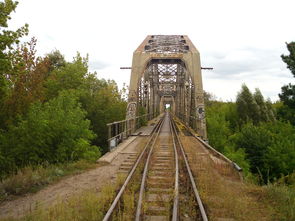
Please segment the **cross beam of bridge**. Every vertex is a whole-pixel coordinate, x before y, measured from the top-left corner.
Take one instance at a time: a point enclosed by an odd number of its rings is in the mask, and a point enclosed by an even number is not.
[[[134,52],[131,70],[131,75],[129,89],[128,102],[126,119],[132,119],[139,115],[140,109],[145,109],[146,113],[151,115],[156,116],[165,111],[166,105],[170,105],[171,112],[196,131],[202,139],[207,140],[202,80],[200,60],[200,54],[188,37],[184,35],[149,35]],[[134,128],[130,124],[129,128]]]

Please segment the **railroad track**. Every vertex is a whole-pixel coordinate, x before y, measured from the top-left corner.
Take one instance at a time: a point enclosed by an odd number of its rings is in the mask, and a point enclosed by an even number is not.
[[[135,198],[136,205],[134,208],[133,214],[129,214],[128,219],[123,217],[116,219],[123,220],[128,220],[133,219],[137,221],[143,220],[147,221],[186,220],[200,220],[207,221],[208,219],[197,189],[196,184],[183,148],[177,132],[175,124],[167,112],[155,127],[155,129],[143,150],[139,155],[130,171],[117,195],[105,215],[103,221],[111,220],[113,215],[118,207],[124,210],[124,206],[118,206],[123,197],[125,189],[133,182],[140,182]],[[131,180],[137,170],[142,175],[139,180]]]

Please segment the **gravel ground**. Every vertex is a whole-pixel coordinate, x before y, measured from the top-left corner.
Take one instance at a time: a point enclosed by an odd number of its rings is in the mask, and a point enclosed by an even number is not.
[[[138,137],[131,143],[120,151],[120,152],[110,164],[98,164],[97,168],[90,170],[80,174],[65,178],[61,180],[57,183],[50,185],[36,193],[32,194],[28,194],[24,196],[14,200],[8,201],[4,201],[0,206],[0,219],[7,217],[19,217],[24,215],[28,212],[33,210],[36,206],[40,207],[41,206],[46,208],[53,205],[62,199],[65,200],[71,196],[85,190],[95,188],[99,191],[104,184],[114,181],[118,172],[120,166],[123,161],[128,157],[128,153],[132,153],[137,152],[144,143],[141,141],[146,139],[146,137]]]

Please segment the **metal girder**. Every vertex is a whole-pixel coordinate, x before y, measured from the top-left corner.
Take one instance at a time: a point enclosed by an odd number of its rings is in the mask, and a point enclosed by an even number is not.
[[[169,102],[172,106],[171,110],[189,126],[196,130],[200,137],[206,140],[207,138],[205,119],[204,104],[200,60],[199,53],[188,37],[184,35],[149,35],[143,42],[134,53],[131,71],[127,112],[127,119],[137,115],[140,106],[144,107],[147,113],[155,116],[164,110],[165,102]]]
[[[145,46],[145,48],[144,48],[146,52],[167,53],[187,53],[189,49],[189,47],[186,43],[186,41],[183,36],[179,35],[153,35]]]

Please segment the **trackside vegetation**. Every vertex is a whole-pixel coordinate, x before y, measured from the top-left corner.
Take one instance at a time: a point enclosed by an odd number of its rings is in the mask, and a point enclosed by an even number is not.
[[[295,203],[294,199],[295,189],[295,119],[295,87],[291,83],[282,87],[281,93],[279,94],[280,100],[273,104],[268,98],[266,101],[258,88],[252,93],[244,83],[241,89],[237,95],[235,102],[229,102],[217,101],[211,93],[205,93],[205,97],[207,120],[207,127],[209,142],[212,146],[240,165],[243,169],[246,181],[249,182],[262,185],[264,189],[258,190],[262,193],[261,198],[267,204],[272,206],[275,217],[273,220],[295,220]],[[287,66],[295,77],[295,42],[287,43],[289,55],[281,55],[282,59],[287,65]]]
[[[9,30],[7,23],[10,13],[16,9],[17,2],[7,0],[0,3],[0,40],[0,131],[0,180],[19,174],[23,169],[27,170],[39,168],[48,168],[52,165],[63,165],[83,160],[94,163],[101,155],[107,151],[106,139],[107,133],[106,123],[123,119],[125,115],[126,103],[115,82],[111,80],[98,79],[97,74],[88,71],[88,56],[82,57],[79,53],[70,61],[66,61],[63,55],[57,50],[51,52],[43,56],[38,56],[36,51],[37,39],[33,38],[28,42],[20,43],[20,38],[28,34],[28,24],[15,31]]]
[[[213,100],[207,100],[207,122],[209,142],[214,148],[223,153],[243,167],[245,175],[254,176],[263,184],[274,181],[293,172],[295,167],[295,127],[289,122],[281,119],[274,114],[278,111],[276,107],[277,104],[272,104],[268,101],[264,102],[259,106],[253,97],[258,90],[253,95],[246,85],[243,85],[237,97],[237,102],[224,102]],[[262,101],[265,100],[259,91],[259,93]]]
[[[222,152],[242,166],[246,175],[252,176],[256,176],[261,184],[266,184],[270,182],[274,182],[283,177],[294,173],[295,167],[295,123],[291,120],[295,117],[294,113],[295,107],[294,103],[295,97],[295,91],[291,88],[295,87],[291,84],[282,87],[282,93],[278,96],[282,99],[273,104],[269,99],[265,100],[258,87],[253,94],[244,83],[241,89],[237,95],[236,102],[227,102],[217,101],[214,96],[207,93],[205,97],[206,99],[208,135],[210,144],[218,150]],[[282,55],[283,61],[287,63],[290,70],[295,75],[294,71],[295,57],[295,43],[286,44],[291,55],[288,56]]]

